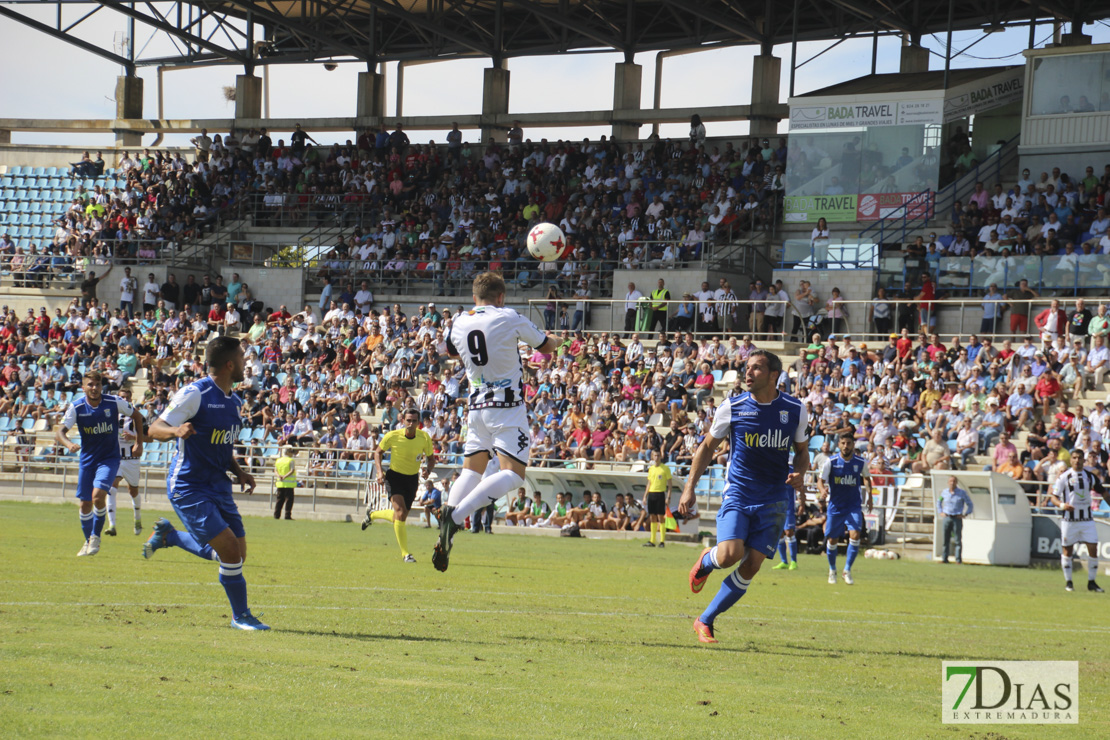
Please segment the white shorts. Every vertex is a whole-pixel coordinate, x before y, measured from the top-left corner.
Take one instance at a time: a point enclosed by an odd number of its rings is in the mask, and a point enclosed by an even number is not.
[[[138,487],[140,483],[140,461],[137,459],[125,459],[120,462],[117,472],[117,476],[123,478],[129,485]]]
[[[1098,543],[1098,535],[1095,523],[1092,521],[1075,521],[1061,520],[1061,542],[1062,546],[1070,546],[1081,543]]]
[[[530,457],[530,438],[528,433],[529,427],[526,407],[522,405],[512,408],[489,408],[468,411],[467,430],[464,446],[464,457],[483,451],[491,454],[502,453],[527,465]]]

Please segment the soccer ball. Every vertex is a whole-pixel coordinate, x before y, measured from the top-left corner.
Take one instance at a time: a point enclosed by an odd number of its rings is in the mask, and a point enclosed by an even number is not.
[[[565,255],[569,248],[565,235],[559,227],[550,223],[540,223],[531,228],[526,239],[527,248],[531,256],[537,260],[544,262],[551,262],[561,258]]]

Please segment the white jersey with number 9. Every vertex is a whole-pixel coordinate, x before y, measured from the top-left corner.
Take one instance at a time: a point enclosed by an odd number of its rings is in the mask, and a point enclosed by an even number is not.
[[[455,318],[447,339],[449,353],[459,355],[465,369],[470,386],[469,409],[512,408],[524,404],[523,371],[519,349],[521,342],[533,347],[542,346],[547,335],[532,322],[512,309],[493,306],[477,306]]]

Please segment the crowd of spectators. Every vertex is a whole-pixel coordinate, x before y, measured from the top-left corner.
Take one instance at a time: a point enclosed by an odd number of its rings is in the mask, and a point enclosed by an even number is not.
[[[1007,258],[1026,255],[1068,257],[1059,269],[1069,285],[1074,279],[1075,265],[1104,262],[1101,257],[1110,253],[1109,222],[1107,198],[1110,188],[1110,165],[1105,165],[1102,175],[1096,175],[1093,166],[1086,166],[1082,176],[1070,176],[1057,167],[1033,180],[1029,168],[1023,170],[1018,180],[1012,184],[995,183],[992,192],[980,181],[966,201],[957,200],[948,214],[937,214],[948,221],[951,236],[938,238],[935,232],[906,246],[907,257],[923,260],[936,279],[942,257]]]
[[[955,335],[946,345],[938,335],[891,334],[884,346],[854,344],[849,335],[830,342],[815,334],[810,345],[800,349],[793,366],[797,395],[809,409],[813,434],[826,438],[814,463],[835,452],[837,435],[852,432],[878,483],[890,483],[894,474],[928,473],[935,470],[992,469],[1017,479],[1033,497],[1069,466],[1070,450],[1081,449],[1098,461],[1091,471],[1105,481],[1108,457],[1105,439],[1110,432],[1110,415],[1101,399],[1089,410],[1077,403],[1094,387],[1101,386],[1108,357],[1106,320],[1094,332],[1072,331],[1070,319],[1056,332],[1016,343],[1006,340],[996,345],[990,336],[971,335],[966,345]],[[1080,300],[1069,318],[1087,311]],[[1015,444],[1024,431],[1022,444]]]
[[[219,213],[231,209],[261,225],[339,225],[344,234],[325,246],[320,277],[341,273],[354,280],[398,280],[415,275],[466,278],[492,265],[511,279],[534,280],[539,269],[575,276],[563,289],[576,289],[584,275],[594,291],[609,288],[598,278],[620,263],[628,267],[675,265],[697,257],[716,234],[766,224],[776,195],[781,195],[785,140],[776,147],[758,138],[740,146],[707,144],[703,136],[687,143],[651,138],[642,142],[525,140],[518,126],[509,143],[480,146],[464,142],[456,125],[444,145],[412,143],[399,124],[394,131],[361,131],[356,140],[321,146],[298,126],[289,140],[273,142],[264,129],[194,137],[194,161],[153,149],[124,153],[115,171],[125,186],[79,186],[73,203],[58,223],[53,240],[24,251],[0,237],[0,251],[31,262],[50,261],[52,272],[84,274],[90,265],[121,256],[154,261],[170,245],[203,232]],[[536,264],[522,247],[529,227],[540,220],[558,223],[576,247],[562,264]],[[80,162],[76,169],[96,174],[102,162]]]

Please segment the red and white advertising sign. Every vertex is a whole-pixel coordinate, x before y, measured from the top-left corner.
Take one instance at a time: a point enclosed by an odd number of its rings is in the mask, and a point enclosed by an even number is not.
[[[933,201],[933,192],[925,193],[886,193],[860,194],[857,203],[857,220],[861,222],[870,221],[876,221],[892,216],[900,218],[904,215],[910,219],[927,218],[931,216]]]

